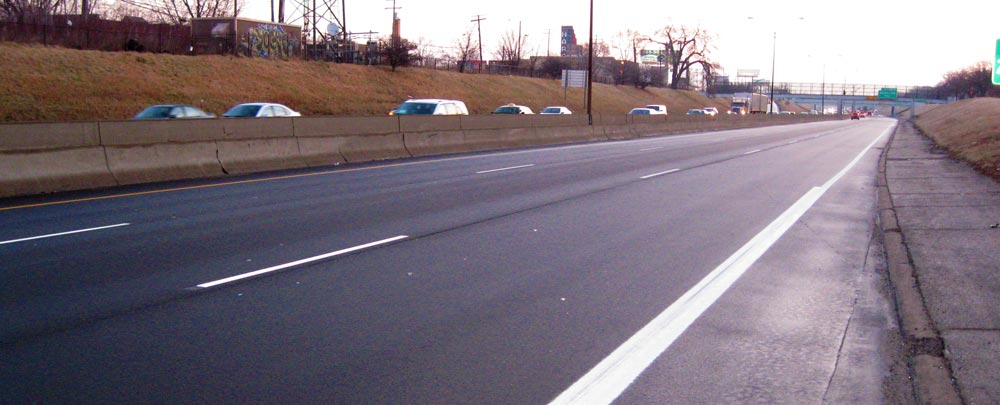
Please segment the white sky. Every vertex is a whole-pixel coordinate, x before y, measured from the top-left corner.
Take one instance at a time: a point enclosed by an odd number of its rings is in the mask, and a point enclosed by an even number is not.
[[[722,65],[726,74],[735,78],[737,69],[759,69],[763,78],[771,78],[773,49],[775,61],[774,79],[779,82],[822,82],[830,82],[896,85],[936,85],[945,73],[992,59],[1000,33],[1000,1],[954,0],[947,2],[923,2],[888,0],[873,2],[772,1],[756,2],[721,0],[703,2],[691,0],[680,2],[649,0],[645,1],[593,0],[595,41],[613,45],[617,33],[630,29],[652,36],[658,29],[668,25],[701,26],[716,37],[712,59]],[[589,0],[534,1],[522,0],[481,1],[461,0],[396,0],[403,37],[413,41],[422,38],[450,54],[457,39],[474,24],[471,20],[481,14],[484,53],[491,58],[501,36],[508,31],[527,33],[531,54],[545,55],[550,46],[553,54],[558,54],[561,25],[574,25],[579,44],[588,39]],[[348,32],[376,31],[381,38],[391,33],[392,0],[326,0],[340,18],[342,4],[346,4]],[[247,0],[243,17],[271,20],[270,0]],[[286,20],[301,25],[301,0],[286,0]]]

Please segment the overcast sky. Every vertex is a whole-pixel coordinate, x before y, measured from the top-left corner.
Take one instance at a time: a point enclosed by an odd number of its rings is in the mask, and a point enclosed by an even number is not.
[[[762,78],[771,78],[773,51],[775,80],[779,82],[829,82],[886,85],[936,85],[945,73],[992,59],[1000,33],[1000,2],[963,0],[918,4],[912,1],[839,2],[787,1],[738,2],[725,0],[676,2],[656,0],[646,1],[594,0],[595,42],[613,43],[617,33],[630,29],[652,36],[665,25],[699,26],[716,36],[713,60],[721,64],[726,75],[735,76],[738,69],[758,69]],[[395,0],[404,38],[415,40],[422,38],[449,54],[460,36],[476,24],[470,21],[481,15],[484,52],[490,58],[504,32],[520,30],[527,36],[531,54],[544,55],[549,51],[558,55],[561,25],[574,25],[579,43],[587,42],[588,32],[589,0],[515,0],[489,1],[451,0]],[[380,38],[391,33],[393,0],[326,0],[340,18],[342,1],[346,1],[347,27],[351,33],[375,31]],[[243,17],[265,20],[271,20],[270,1],[248,0]],[[302,11],[298,0],[286,0],[286,21],[301,24]]]

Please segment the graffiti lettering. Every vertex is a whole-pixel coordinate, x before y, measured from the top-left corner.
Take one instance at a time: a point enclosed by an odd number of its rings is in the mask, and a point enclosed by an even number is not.
[[[288,36],[283,28],[279,25],[274,25],[262,24],[256,27],[250,28],[249,33],[250,50],[252,56],[263,57],[272,57],[287,58],[291,56],[291,48],[289,42]]]

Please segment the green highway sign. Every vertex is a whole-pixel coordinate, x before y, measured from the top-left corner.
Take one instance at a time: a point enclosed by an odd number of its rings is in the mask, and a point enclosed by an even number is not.
[[[994,58],[993,57],[994,62],[992,80],[993,85],[1000,85],[1000,39],[998,39],[996,43],[996,50]]]
[[[878,99],[897,99],[897,88],[881,88],[878,93]]]

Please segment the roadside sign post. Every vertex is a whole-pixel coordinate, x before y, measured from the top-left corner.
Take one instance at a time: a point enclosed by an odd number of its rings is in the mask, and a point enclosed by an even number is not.
[[[570,87],[574,87],[585,88],[587,85],[588,72],[584,70],[562,70],[562,85],[564,89],[564,99],[567,99],[567,89]],[[586,96],[584,102],[586,105]]]
[[[996,42],[996,47],[995,54],[993,60],[994,61],[993,66],[992,83],[995,85],[1000,85],[1000,38]]]

